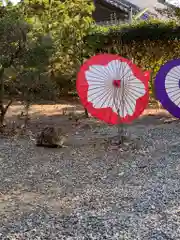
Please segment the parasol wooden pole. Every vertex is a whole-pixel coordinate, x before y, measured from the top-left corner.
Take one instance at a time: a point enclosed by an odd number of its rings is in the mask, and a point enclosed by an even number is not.
[[[117,91],[115,91],[114,97],[113,101],[114,99],[114,106],[116,106],[118,117],[117,126],[118,138],[118,142],[119,146],[121,144],[123,144],[124,138],[123,133],[124,135],[124,126],[122,120],[121,122],[120,110],[117,106],[119,105],[117,103],[116,105]],[[123,107],[123,103],[122,101],[122,105]],[[122,98],[123,100],[123,95]],[[124,110],[123,111],[124,113]]]
[[[118,130],[119,144],[123,144],[124,137],[123,134],[124,133],[123,124],[120,119],[120,115],[119,111],[120,113],[119,108],[117,112],[118,112]]]

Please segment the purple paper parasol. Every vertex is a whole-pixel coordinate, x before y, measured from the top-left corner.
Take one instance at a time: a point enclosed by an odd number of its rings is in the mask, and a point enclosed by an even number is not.
[[[169,61],[167,63],[162,66],[156,76],[155,83],[155,87],[156,97],[161,103],[164,108],[171,114],[177,118],[180,118],[180,59],[177,59]]]

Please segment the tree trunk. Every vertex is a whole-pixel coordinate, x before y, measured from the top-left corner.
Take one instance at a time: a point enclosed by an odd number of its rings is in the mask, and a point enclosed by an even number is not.
[[[3,104],[4,98],[4,80],[3,76],[4,72],[4,68],[2,67],[1,66],[0,73],[0,127],[4,126],[3,125],[5,112],[4,114],[4,102]]]
[[[4,122],[5,116],[7,112],[8,108],[9,108],[13,101],[11,100],[10,99],[8,103],[5,107],[3,104],[0,106],[0,112],[1,110],[0,115],[0,127],[1,129],[4,125]]]
[[[30,101],[27,101],[25,105],[25,113],[24,126],[25,130],[26,129],[29,121],[29,111],[30,105]]]
[[[4,125],[5,113],[2,109],[1,111],[0,118],[0,128],[4,127]]]
[[[89,118],[88,112],[87,109],[84,109],[85,118]]]

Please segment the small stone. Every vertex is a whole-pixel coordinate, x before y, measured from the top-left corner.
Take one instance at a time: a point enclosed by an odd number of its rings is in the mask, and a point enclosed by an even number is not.
[[[122,176],[124,176],[125,173],[123,172],[121,172],[117,175]]]

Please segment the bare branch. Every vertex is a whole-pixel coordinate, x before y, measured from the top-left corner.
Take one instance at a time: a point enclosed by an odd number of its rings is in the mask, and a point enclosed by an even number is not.
[[[11,100],[13,99],[9,100],[8,104],[4,107],[4,113],[6,114],[7,111],[11,104],[12,104],[13,100]]]

